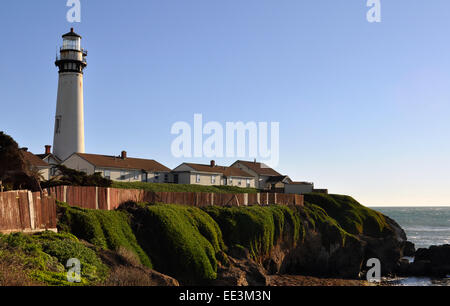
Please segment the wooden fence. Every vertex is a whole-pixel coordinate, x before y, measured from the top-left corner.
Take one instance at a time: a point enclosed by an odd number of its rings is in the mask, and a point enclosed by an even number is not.
[[[303,206],[304,201],[303,196],[299,195],[270,193],[242,194],[199,193],[181,192],[153,192],[142,190],[92,187],[59,186],[45,190],[43,196],[38,192],[34,193],[27,191],[0,192],[0,233],[23,232],[36,232],[48,230],[56,231],[57,224],[56,209],[56,200],[66,203],[70,205],[87,209],[114,210],[122,204],[130,201],[141,202],[187,205],[199,207],[210,206],[233,206],[266,205],[270,204]]]
[[[29,233],[49,230],[56,231],[56,206],[55,199],[44,195],[41,199],[41,194],[38,192],[34,193],[27,191],[14,191],[10,192],[0,192],[0,233],[23,232],[29,232]]]
[[[72,206],[77,206],[83,208],[91,209],[114,210],[127,201],[186,205],[199,207],[210,206],[237,206],[260,205],[267,205],[271,204],[280,205],[290,205],[303,206],[304,200],[302,195],[272,193],[238,194],[204,193],[176,192],[155,192],[133,189],[122,189],[95,187],[60,186],[47,189],[48,194],[59,201],[64,202]]]

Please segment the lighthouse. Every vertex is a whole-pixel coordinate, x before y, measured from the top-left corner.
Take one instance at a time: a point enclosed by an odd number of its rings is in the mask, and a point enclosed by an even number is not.
[[[54,64],[59,68],[59,75],[54,134],[53,152],[59,159],[64,160],[74,153],[85,153],[84,124],[84,109],[83,86],[83,72],[87,65],[86,58],[88,52],[81,48],[81,41],[82,37],[74,32],[73,27],[70,32],[62,36],[63,40],[63,44]]]

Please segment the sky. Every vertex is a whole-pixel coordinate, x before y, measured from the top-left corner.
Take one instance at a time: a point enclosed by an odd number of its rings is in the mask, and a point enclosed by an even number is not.
[[[297,181],[312,181],[317,188],[328,188],[331,193],[351,195],[366,206],[437,206],[450,204],[450,39],[448,35],[450,4],[449,0],[381,0],[381,23],[368,23],[366,0],[135,0],[131,1],[81,0],[81,23],[68,23],[66,0],[27,1],[23,0],[2,0],[0,6],[0,129],[34,153],[42,153],[46,144],[52,145],[58,76],[54,62],[57,48],[62,44],[61,36],[72,27],[83,36],[82,46],[90,52],[84,78],[86,149],[88,153],[118,155],[125,149],[131,157],[155,159],[172,169],[184,162],[209,163],[210,158],[175,158],[171,152],[171,144],[176,136],[171,134],[171,126],[178,121],[193,123],[194,114],[202,114],[204,122],[280,122],[280,161],[276,169]],[[216,158],[218,165],[229,165],[235,160],[231,158]]]

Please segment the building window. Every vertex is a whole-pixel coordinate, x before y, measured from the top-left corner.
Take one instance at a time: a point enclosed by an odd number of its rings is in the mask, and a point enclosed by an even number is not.
[[[109,170],[105,170],[104,173],[104,178],[109,179],[111,178],[111,171]]]
[[[198,173],[196,177],[196,182],[199,183],[200,183],[201,179],[200,175]]]
[[[139,180],[139,171],[135,171],[134,174],[134,180]]]
[[[216,176],[213,175],[211,178],[211,183],[214,184],[216,183]]]
[[[231,176],[229,179],[229,185],[232,185],[233,184],[233,180]]]
[[[159,181],[160,175],[160,173],[156,172],[154,177],[154,181]]]
[[[125,180],[126,179],[126,175],[125,171],[121,171],[120,174],[120,178],[121,180]]]
[[[243,185],[242,184],[242,180],[239,180],[238,183],[239,186]]]
[[[61,118],[62,120],[61,116],[57,116],[55,122],[55,134],[60,134],[61,132]]]
[[[143,173],[142,176],[142,182],[147,182],[148,180],[148,174],[147,173]]]
[[[250,179],[247,179],[246,182],[247,189],[248,188],[250,187]]]
[[[165,174],[164,177],[164,182],[167,183],[168,183],[169,179],[169,175],[167,174]]]

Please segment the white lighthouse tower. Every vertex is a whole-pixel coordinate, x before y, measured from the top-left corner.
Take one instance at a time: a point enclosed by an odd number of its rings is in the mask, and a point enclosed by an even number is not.
[[[74,153],[85,153],[84,124],[83,74],[83,71],[87,64],[86,60],[87,52],[81,48],[81,36],[75,33],[72,27],[70,32],[62,36],[63,40],[63,44],[57,57],[55,64],[59,69],[59,77],[55,123],[53,148],[53,152],[59,159],[64,160]]]

